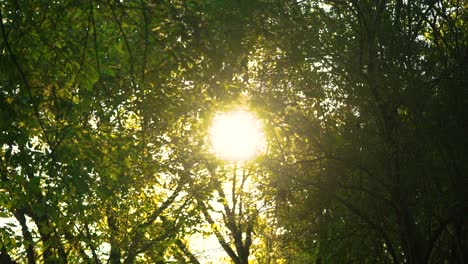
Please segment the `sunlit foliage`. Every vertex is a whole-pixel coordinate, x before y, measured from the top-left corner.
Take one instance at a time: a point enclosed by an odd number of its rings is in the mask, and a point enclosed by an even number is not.
[[[403,1],[397,0],[353,1],[211,1],[199,0],[129,1],[0,1],[0,263],[198,263],[200,256],[190,248],[189,238],[196,233],[213,234],[233,263],[464,263],[468,261],[466,149],[467,48],[468,36],[466,4],[461,1]],[[251,160],[226,161],[213,154],[207,139],[214,116],[233,104],[248,108],[261,121],[266,142],[261,155]]]

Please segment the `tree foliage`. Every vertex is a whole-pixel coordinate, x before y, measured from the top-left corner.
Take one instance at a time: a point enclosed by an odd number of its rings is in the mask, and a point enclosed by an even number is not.
[[[283,14],[272,19],[267,29],[270,33],[256,55],[257,65],[257,101],[262,103],[271,123],[276,148],[268,165],[276,175],[273,182],[277,189],[278,201],[284,212],[280,218],[292,237],[286,238],[318,261],[336,263],[352,261],[360,262],[409,263],[466,262],[466,204],[466,193],[461,189],[466,185],[465,168],[464,108],[466,91],[466,53],[467,35],[465,7],[459,1],[349,1],[305,1],[281,7]],[[275,36],[276,29],[282,33]]]
[[[197,256],[191,252],[188,239],[206,224],[234,263],[249,263],[249,257],[260,263],[341,263],[345,262],[384,263],[464,263],[468,261],[466,149],[467,25],[466,4],[459,0],[421,1],[384,0],[372,1],[197,1],[1,1],[0,5],[0,220],[0,263],[164,263],[169,261],[197,263]],[[248,105],[263,117],[269,146],[263,157],[241,165],[221,161],[208,152],[206,131],[215,112],[237,104]]]

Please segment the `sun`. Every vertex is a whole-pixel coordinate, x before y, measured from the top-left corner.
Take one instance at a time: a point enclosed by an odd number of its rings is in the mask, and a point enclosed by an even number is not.
[[[235,110],[228,112],[219,114],[214,117],[212,124],[209,130],[209,138],[212,151],[221,158],[232,161],[244,161],[252,159],[263,151],[265,144],[265,139],[261,123],[252,113],[242,110]]]

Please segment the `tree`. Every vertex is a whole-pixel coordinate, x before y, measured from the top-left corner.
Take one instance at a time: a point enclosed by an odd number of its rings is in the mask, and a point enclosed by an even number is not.
[[[466,191],[466,135],[467,38],[466,7],[459,0],[422,1],[418,0],[340,1],[63,1],[2,1],[0,5],[0,215],[3,219],[0,236],[0,260],[7,263],[70,263],[198,262],[186,242],[196,226],[207,221],[235,263],[246,263],[252,254],[265,263],[283,262],[464,263],[468,258]],[[240,169],[222,163],[207,153],[206,136],[208,121],[215,111],[235,102],[251,105],[265,120],[269,145],[266,157]],[[258,183],[256,191],[245,191],[247,178]],[[269,208],[264,212],[259,200]],[[277,239],[267,244],[266,237]]]
[[[208,108],[210,96],[227,96],[236,90],[225,92],[213,82],[213,73],[222,61],[229,66],[229,59],[223,59],[223,49],[230,58],[231,43],[219,43],[218,38],[223,38],[216,25],[209,27],[209,22],[217,11],[217,6],[196,1],[182,2],[109,2],[91,1],[87,2],[59,1],[51,3],[8,1],[1,4],[1,112],[1,173],[1,194],[2,216],[17,219],[13,224],[2,229],[2,257],[34,263],[41,261],[49,263],[84,262],[99,263],[105,261],[112,263],[159,262],[167,260],[175,249],[174,256],[192,258],[188,249],[182,246],[186,224],[196,220],[193,197],[187,194],[192,180],[171,154],[183,146],[171,142],[180,135],[186,135],[191,123]],[[231,72],[225,69],[226,79]],[[217,48],[214,56],[211,48]]]
[[[264,176],[257,166],[245,164],[232,164],[213,168],[208,168],[209,175],[212,181],[216,194],[211,201],[206,199],[199,199],[198,202],[205,219],[222,247],[234,263],[239,264],[245,264],[249,263],[254,237],[254,228],[258,226],[257,222],[261,217],[267,206],[260,192],[255,191]]]
[[[287,229],[298,238],[301,249],[323,262],[384,262],[435,263],[443,261],[462,263],[466,260],[465,250],[466,221],[462,220],[467,208],[463,206],[464,192],[457,188],[467,183],[458,171],[462,171],[464,153],[459,144],[466,141],[463,136],[462,101],[455,98],[465,93],[460,88],[465,86],[466,30],[462,4],[456,1],[447,1],[434,3],[393,1],[331,1],[303,1],[278,7],[284,12],[277,12],[267,25],[262,49],[252,59],[257,61],[256,78],[252,83],[261,88],[257,90],[257,102],[262,104],[278,135],[272,134],[276,152],[268,165],[277,176],[273,182],[278,190],[278,202],[283,205],[285,213],[281,219]],[[449,242],[446,238],[451,236],[458,242]]]

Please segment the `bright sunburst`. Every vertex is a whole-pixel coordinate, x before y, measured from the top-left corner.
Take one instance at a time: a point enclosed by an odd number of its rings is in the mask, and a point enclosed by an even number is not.
[[[224,159],[235,161],[243,161],[251,159],[257,155],[263,150],[265,143],[264,132],[263,134],[261,123],[253,114],[243,110],[238,110],[216,115],[209,131],[209,137],[212,148],[215,154]]]

